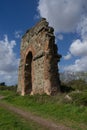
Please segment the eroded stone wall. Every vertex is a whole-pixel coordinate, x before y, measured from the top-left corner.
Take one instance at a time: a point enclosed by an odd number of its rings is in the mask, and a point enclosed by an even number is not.
[[[18,85],[18,89],[17,91],[23,95],[28,94],[34,94],[38,93],[41,94],[45,93],[48,94],[48,95],[57,93],[60,89],[60,83],[58,69],[58,65],[57,65],[59,61],[61,56],[58,54],[57,53],[57,46],[55,43],[54,29],[51,27],[49,27],[48,22],[45,20],[47,19],[41,19],[41,21],[37,23],[34,27],[27,31],[25,35],[22,37],[21,48],[21,56],[19,68]],[[29,54],[33,55],[32,56],[32,58],[29,58]],[[30,76],[27,76],[27,72],[28,74]],[[31,72],[29,69],[31,68]],[[32,67],[28,67],[29,66],[30,66]]]

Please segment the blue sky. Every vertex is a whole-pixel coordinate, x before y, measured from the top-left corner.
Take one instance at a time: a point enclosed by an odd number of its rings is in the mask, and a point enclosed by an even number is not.
[[[9,1],[4,0],[0,0],[0,82],[6,82],[7,85],[17,84],[18,75],[18,66],[20,58],[20,50],[21,36],[25,33],[27,29],[31,28],[33,26],[39,21],[40,17],[45,17],[51,26],[54,27],[55,31],[56,39],[56,43],[58,46],[58,51],[62,56],[62,58],[59,64],[60,72],[63,71],[71,71],[75,72],[80,71],[87,71],[87,0],[20,0],[22,1],[16,0],[7,0]]]

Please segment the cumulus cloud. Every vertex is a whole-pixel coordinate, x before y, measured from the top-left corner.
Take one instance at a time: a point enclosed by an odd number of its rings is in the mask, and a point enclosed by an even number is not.
[[[78,39],[76,40],[71,44],[70,49],[69,49],[72,55],[75,56],[86,56],[87,54],[87,41],[85,40],[82,41]]]
[[[64,67],[64,70],[67,71],[77,72],[78,71],[86,71],[87,69],[87,56],[85,56],[81,58],[76,60],[74,64]]]
[[[56,32],[72,32],[76,30],[77,25],[80,21],[82,16],[84,15],[82,14],[87,15],[87,0],[39,0],[38,6],[38,10],[41,17],[43,17],[47,18],[47,19],[50,24],[50,25],[54,27]]]
[[[59,40],[63,40],[63,36],[64,35],[60,34],[55,37]]]
[[[81,18],[80,22],[78,24],[77,29],[77,33],[79,33],[84,41],[84,39],[87,40],[87,16],[83,15]]]
[[[15,31],[15,38],[18,38],[16,39],[21,38],[22,31]]]
[[[70,46],[69,51],[70,54],[75,57],[79,57],[81,58],[77,59],[73,65],[70,65],[64,68],[64,69],[70,71],[68,70],[73,71],[87,71],[87,18],[85,17],[84,17],[82,22],[81,20],[81,22],[78,27],[79,27],[78,30],[81,36],[81,40],[79,39],[78,39],[74,41],[73,42]],[[68,56],[69,55],[65,56],[68,57]]]
[[[62,57],[66,60],[67,60],[71,59],[72,55],[68,52],[69,53],[65,56]]]
[[[16,44],[15,40],[11,40],[11,41],[8,40],[8,36],[6,35],[5,34],[4,39],[0,40],[0,82],[6,82],[7,86],[8,85],[16,84],[17,82],[17,71],[18,67],[19,59],[16,58],[16,55],[13,50],[15,48],[13,47],[17,45]]]
[[[87,71],[87,41],[85,40],[82,41],[78,39],[72,43],[69,50],[69,54],[63,58],[65,58],[66,61],[67,59],[70,55],[76,57],[81,57],[79,59],[77,58],[78,59],[74,62],[73,66],[72,64],[64,68],[64,70],[69,71]]]
[[[77,34],[78,32],[81,37],[81,39],[77,39],[72,42],[69,48],[69,54],[73,55],[74,56],[78,56],[82,57],[83,56],[87,56],[87,17],[84,16],[81,20],[77,27]]]

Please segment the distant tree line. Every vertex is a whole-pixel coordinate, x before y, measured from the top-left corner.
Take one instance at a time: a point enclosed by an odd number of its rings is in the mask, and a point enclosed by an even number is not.
[[[9,86],[6,85],[5,82],[1,82],[0,85],[0,90],[7,90],[16,91],[17,89],[17,85]]]
[[[0,85],[1,86],[6,86],[5,82],[1,82]]]

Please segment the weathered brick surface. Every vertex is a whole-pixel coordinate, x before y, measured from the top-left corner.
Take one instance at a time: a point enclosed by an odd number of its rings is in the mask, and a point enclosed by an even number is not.
[[[51,27],[49,27],[48,22],[47,23],[46,19],[41,19],[41,21],[36,24],[35,27],[34,27],[27,31],[25,35],[22,37],[21,48],[21,56],[19,68],[18,84],[18,88],[17,91],[22,94],[20,95],[31,94],[37,94],[37,93],[41,94],[45,93],[49,95],[52,94],[56,94],[59,90],[60,92],[60,83],[58,69],[57,63],[59,62],[61,56],[58,54],[57,53],[57,46],[55,43],[54,29]]]

